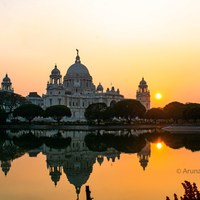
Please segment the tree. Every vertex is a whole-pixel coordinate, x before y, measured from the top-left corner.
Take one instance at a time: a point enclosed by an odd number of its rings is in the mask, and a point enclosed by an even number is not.
[[[183,112],[184,119],[188,120],[192,120],[196,121],[196,120],[200,119],[200,104],[194,103],[187,103],[189,104],[185,104],[185,108]]]
[[[179,198],[182,200],[199,200],[200,198],[200,192],[199,192],[197,187],[195,183],[191,184],[190,182],[186,181],[183,183],[182,184],[182,185],[185,191],[185,194],[181,197]],[[174,200],[178,200],[177,194],[174,194]],[[170,199],[167,195],[166,200],[170,200]]]
[[[43,110],[40,106],[33,104],[24,104],[20,106],[13,111],[13,116],[15,117],[20,116],[26,118],[29,122],[30,124],[31,122],[34,117],[41,116],[43,115]]]
[[[172,103],[167,104],[163,109],[166,114],[166,117],[170,119],[172,119],[177,123],[179,119],[183,119],[183,113],[185,105],[179,102],[170,102]]]
[[[132,118],[140,117],[140,118],[144,117],[144,115],[146,111],[145,107],[138,101],[133,99],[128,99],[117,102],[114,106],[113,104],[112,112],[112,116],[115,117],[119,117],[124,118],[130,123]]]
[[[100,122],[100,120],[102,120],[106,118],[105,114],[106,116],[107,105],[104,103],[94,103],[92,104],[91,104],[86,108],[85,113],[85,118],[90,121],[91,120],[97,120],[98,125]]]
[[[165,114],[163,110],[160,108],[152,108],[145,113],[145,118],[148,119],[153,119],[155,122],[156,123],[158,119],[164,119],[165,118]]]
[[[71,113],[70,109],[66,106],[62,105],[53,105],[55,106],[51,106],[46,109],[44,113],[44,116],[47,117],[51,117],[57,121],[57,122],[61,122],[60,121],[64,116],[69,117],[71,117]]]
[[[7,114],[6,115],[5,111],[0,108],[0,124],[4,124],[6,122],[6,118]]]
[[[28,100],[26,98],[21,96],[21,95],[14,93],[7,92],[5,91],[1,91],[0,94],[0,108],[5,111],[5,112],[10,113],[17,107],[28,102]]]

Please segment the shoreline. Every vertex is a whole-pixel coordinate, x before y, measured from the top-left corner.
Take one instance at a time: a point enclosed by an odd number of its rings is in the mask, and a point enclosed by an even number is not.
[[[193,126],[195,125],[170,125],[172,126],[167,126],[162,128],[162,130],[167,131],[173,133],[180,133],[178,132],[182,133],[189,132],[195,133],[193,132],[198,133],[200,133],[200,126],[198,125]]]
[[[44,130],[52,129],[65,130],[81,130],[85,131],[100,130],[114,130],[133,129],[161,129],[165,126],[161,125],[33,125],[25,124],[21,125],[21,124],[19,125],[0,125],[0,130],[3,129],[25,129]]]
[[[73,125],[56,125],[58,124],[52,125],[44,125],[30,124],[32,125],[26,124],[18,124],[16,125],[0,125],[0,129],[24,129],[43,130],[55,129],[62,130],[81,130],[85,131],[100,130],[114,130],[133,129],[161,129],[165,131],[172,132],[189,132],[187,131],[194,132],[200,132],[200,125],[184,124],[186,125],[161,125],[155,124],[151,125],[147,124],[135,125],[84,125],[79,124]]]

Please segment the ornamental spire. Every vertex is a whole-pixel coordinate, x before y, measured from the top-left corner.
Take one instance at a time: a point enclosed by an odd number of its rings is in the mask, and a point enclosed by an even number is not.
[[[79,50],[77,49],[76,48],[77,54],[76,58],[75,63],[81,63],[79,54]]]

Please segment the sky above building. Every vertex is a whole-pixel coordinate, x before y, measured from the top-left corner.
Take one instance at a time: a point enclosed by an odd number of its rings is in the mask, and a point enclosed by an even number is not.
[[[63,76],[65,75],[69,66],[74,63],[76,54],[76,49],[79,49],[81,61],[88,69],[96,86],[100,82],[105,88],[113,86],[119,88],[121,93],[127,98],[135,98],[137,87],[143,76],[148,83],[151,94],[152,107],[161,107],[172,101],[189,102],[200,102],[200,22],[200,0],[140,0],[77,0],[73,1],[69,0],[0,0],[0,79],[2,80],[7,72],[12,81],[15,92],[25,96],[32,91],[36,91],[41,95],[46,92],[46,86],[51,71],[56,63]],[[159,92],[163,94],[163,98],[159,100],[154,99],[154,95]]]

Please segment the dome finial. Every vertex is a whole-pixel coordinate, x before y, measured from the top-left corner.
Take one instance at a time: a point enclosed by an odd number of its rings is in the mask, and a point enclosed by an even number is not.
[[[79,54],[79,50],[77,49],[76,48],[77,54],[75,63],[81,63]]]
[[[79,56],[79,51],[80,50],[76,49],[77,53],[77,56]]]
[[[76,186],[76,188],[77,200],[79,200],[80,189],[82,189],[80,187]]]

